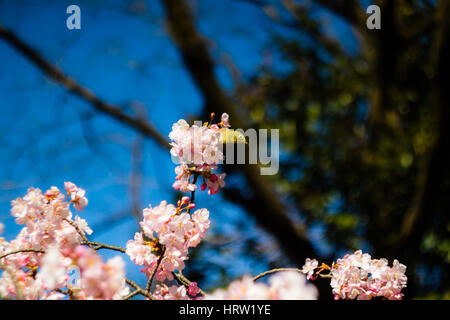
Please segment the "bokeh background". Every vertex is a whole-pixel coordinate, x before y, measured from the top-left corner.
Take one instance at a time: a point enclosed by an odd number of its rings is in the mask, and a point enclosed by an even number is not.
[[[122,246],[136,233],[143,208],[166,200],[175,202],[179,195],[171,188],[175,175],[166,140],[172,124],[182,118],[189,120],[208,120],[210,112],[229,113],[233,128],[280,128],[281,150],[280,174],[262,177],[256,165],[225,166],[220,169],[228,173],[226,188],[218,195],[196,194],[198,206],[210,209],[212,222],[206,241],[192,252],[184,274],[209,291],[245,274],[257,274],[273,267],[302,266],[306,257],[315,257],[327,262],[360,248],[378,258],[398,259],[408,267],[406,298],[446,299],[450,298],[449,135],[450,130],[448,64],[450,2],[443,0],[396,0],[374,1],[382,10],[382,30],[366,29],[366,9],[373,1],[344,0],[220,0],[140,0],[130,1],[0,0],[0,221],[6,225],[3,236],[10,241],[20,230],[9,213],[11,200],[24,195],[30,185],[45,190],[54,185],[62,189],[64,181],[72,181],[86,190],[89,204],[82,214],[94,231],[90,240]],[[81,7],[81,30],[66,29],[66,8],[73,3]],[[129,277],[139,283],[146,283],[143,274],[125,257]],[[331,298],[329,284],[320,278],[317,282],[323,299]],[[118,254],[101,250],[105,258]]]

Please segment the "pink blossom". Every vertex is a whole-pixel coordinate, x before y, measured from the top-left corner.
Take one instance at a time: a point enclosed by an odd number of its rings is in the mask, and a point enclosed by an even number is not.
[[[318,261],[315,259],[306,258],[305,264],[302,269],[302,272],[307,275],[306,276],[308,280],[311,279],[315,271],[315,270],[318,266]]]
[[[374,297],[380,297],[395,300],[403,298],[402,289],[406,287],[407,279],[405,272],[407,267],[395,260],[390,268],[386,259],[371,259],[370,255],[364,254],[359,250],[353,254],[345,255],[342,259],[338,259],[331,271],[331,285],[336,299],[370,299]]]
[[[225,128],[229,128],[230,127],[229,120],[229,115],[227,113],[223,113],[221,117],[221,121],[222,123]]]
[[[89,235],[92,234],[93,231],[92,230],[87,223],[87,221],[86,220],[81,218],[77,215],[75,217],[75,223],[82,232]]]
[[[170,248],[170,249],[166,251],[163,259],[162,259],[160,267],[165,270],[169,272],[172,272],[176,270],[183,270],[184,268],[184,262],[187,258],[187,256],[181,251],[175,248]]]
[[[197,188],[198,187],[194,184],[192,184],[188,181],[190,180],[176,180],[172,185],[175,190],[179,190],[181,192],[191,192],[196,190]]]
[[[120,292],[125,295],[127,291],[125,288],[125,264],[121,257],[117,256],[110,259],[105,263],[103,261],[96,251],[90,248],[83,247],[79,246],[76,250],[78,256],[77,263],[80,268],[81,274],[80,284],[81,294],[88,299],[106,299],[121,298],[116,294]]]
[[[65,282],[68,278],[68,275],[66,273],[67,268],[72,264],[72,260],[63,256],[57,247],[52,247],[47,250],[47,252],[42,259],[41,264],[41,268],[37,275],[37,279],[41,279],[46,289],[53,290],[53,289],[65,286]]]
[[[208,193],[209,195],[216,194],[219,192],[219,188],[223,188],[225,187],[225,183],[224,178],[225,180],[226,174],[224,173],[222,174],[217,174],[219,175],[212,174],[210,178],[207,181]]]
[[[150,207],[143,210],[143,214],[144,218],[140,224],[143,230],[148,237],[152,238],[155,232],[160,232],[164,228],[171,217],[176,214],[176,207],[171,204],[167,204],[167,201],[162,201],[159,206],[154,208]]]
[[[68,193],[71,197],[71,203],[73,203],[75,208],[79,211],[83,210],[86,205],[88,204],[88,200],[85,196],[85,190],[82,189],[76,186],[74,183],[70,182],[65,182],[64,184],[66,189]]]
[[[313,300],[317,299],[318,292],[315,286],[307,284],[305,277],[297,272],[284,272],[273,275],[269,279],[269,285],[259,282],[255,282],[251,276],[246,275],[240,280],[233,281],[228,287],[227,289],[219,289],[210,294],[205,297],[206,300]]]
[[[191,282],[188,287],[188,291],[189,295],[193,297],[197,296],[200,292],[200,288],[198,286],[197,282]]]
[[[141,266],[153,266],[156,262],[157,258],[152,252],[152,247],[147,244],[144,244],[142,233],[135,233],[134,240],[128,240],[126,247],[126,253],[136,265]]]
[[[280,272],[269,278],[270,287],[271,295],[275,298],[281,300],[317,300],[318,296],[318,290],[314,285],[308,284],[305,277],[297,272],[291,271],[286,272]]]
[[[188,249],[197,245],[204,236],[204,232],[209,228],[209,212],[205,209],[198,209],[191,215],[186,211],[195,207],[194,203],[190,203],[188,197],[183,197],[178,203],[178,208],[164,201],[159,206],[146,208],[143,213],[144,218],[141,224],[143,230],[147,237],[158,243],[159,247],[154,249],[159,250],[164,246],[164,255],[161,259],[158,270],[156,270],[156,280],[163,281],[167,279],[172,280],[173,278],[172,272],[176,270],[180,271],[184,269],[185,265],[184,261],[188,259]],[[151,249],[148,245],[143,244],[142,236],[137,234],[134,241],[129,241],[127,245],[127,253],[136,264],[146,267],[142,270],[149,276],[153,271],[153,266],[159,258],[157,253],[151,256],[151,259],[147,264],[144,257],[149,256]]]
[[[220,141],[220,129],[218,125],[189,126],[185,120],[180,120],[172,126],[172,130],[169,136],[172,141],[171,146],[171,154],[179,161],[180,165],[176,167],[175,171],[176,175],[176,180],[172,187],[183,192],[190,192],[195,191],[197,187],[191,181],[192,175],[202,175],[205,181],[201,187],[202,192],[208,186],[210,195],[218,192],[219,188],[225,186],[224,179],[226,174],[222,174],[217,180],[212,172],[216,167],[216,165],[222,162],[224,158]],[[224,120],[227,124],[228,117]]]
[[[190,299],[188,295],[187,294],[186,288],[182,285],[181,286],[177,286],[173,285],[169,287],[167,285],[163,284],[161,285],[157,285],[156,288],[155,292],[152,294],[159,300],[188,300]]]

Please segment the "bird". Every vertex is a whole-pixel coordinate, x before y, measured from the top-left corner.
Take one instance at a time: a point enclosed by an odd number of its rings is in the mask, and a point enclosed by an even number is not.
[[[234,130],[226,128],[222,128],[219,130],[220,134],[220,143],[224,144],[231,143],[236,144],[243,143],[248,144],[245,137],[241,132]]]

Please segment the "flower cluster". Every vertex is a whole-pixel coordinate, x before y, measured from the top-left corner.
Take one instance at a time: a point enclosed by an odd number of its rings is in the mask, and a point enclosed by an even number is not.
[[[52,187],[44,193],[39,189],[30,188],[25,196],[12,201],[11,213],[17,224],[25,225],[16,238],[9,242],[0,237],[0,298],[11,297],[18,299],[128,299],[139,293],[149,299],[166,300],[204,299],[289,299],[310,300],[317,299],[318,292],[315,286],[307,283],[306,279],[314,279],[319,276],[331,278],[331,286],[336,299],[370,299],[376,297],[400,300],[403,296],[401,292],[406,285],[405,267],[396,260],[390,268],[386,259],[371,259],[370,255],[357,251],[340,259],[330,267],[313,259],[307,259],[301,273],[294,271],[284,271],[271,276],[266,284],[254,280],[279,270],[265,273],[255,278],[247,276],[230,284],[227,289],[219,289],[207,295],[193,282],[176,272],[184,269],[190,248],[198,246],[210,226],[208,209],[197,209],[193,200],[197,179],[202,178],[201,190],[208,190],[208,194],[214,194],[225,186],[225,174],[213,173],[224,156],[220,148],[228,135],[233,136],[227,113],[223,114],[220,123],[212,125],[213,115],[210,122],[200,126],[190,126],[183,119],[174,124],[169,137],[173,140],[171,153],[181,161],[176,170],[177,175],[174,188],[183,192],[191,191],[192,197],[183,196],[176,206],[163,201],[158,206],[145,208],[140,224],[142,231],[135,233],[134,239],[127,242],[126,249],[89,241],[87,237],[92,231],[86,221],[77,215],[73,217],[71,205],[80,212],[88,203],[84,190],[69,182],[64,182],[65,194],[56,187]],[[126,253],[136,265],[141,266],[148,279],[145,289],[125,278],[125,264],[121,257],[116,256],[104,262],[96,250],[106,248]],[[171,281],[175,278],[181,285],[169,285],[163,281]],[[80,275],[75,278],[70,274],[75,269]],[[135,288],[131,294],[127,284]],[[152,287],[154,277],[159,282]],[[0,222],[0,234],[4,227]]]
[[[307,259],[302,271],[307,275],[308,279],[314,279],[318,276],[323,276],[322,271],[327,270],[330,272],[326,276],[331,278],[331,285],[335,299],[349,299],[368,300],[377,297],[392,300],[399,300],[403,298],[402,289],[406,287],[407,279],[405,273],[407,267],[395,259],[391,268],[386,259],[372,259],[370,255],[359,250],[354,253],[345,255],[343,258],[339,259],[330,267],[323,263],[319,268],[318,261],[313,259]]]
[[[154,297],[158,300],[188,300],[192,299],[188,296],[187,288],[183,285],[179,286],[171,285],[173,286],[168,286],[165,284],[158,284],[160,285],[156,285],[156,289],[154,292]]]
[[[208,195],[219,193],[219,188],[225,187],[225,173],[219,174],[214,173],[213,170],[217,169],[217,165],[225,158],[222,151],[221,128],[229,128],[229,118],[227,114],[223,114],[221,118],[221,122],[217,124],[212,124],[214,114],[212,114],[210,124],[206,123],[201,126],[195,125],[190,126],[183,118],[173,125],[169,137],[172,140],[170,153],[179,161],[180,165],[175,168],[176,180],[172,187],[183,192],[194,192],[197,188],[196,184],[198,177],[202,177],[201,191],[208,189]]]
[[[182,271],[185,268],[184,261],[188,259],[188,249],[192,247],[196,247],[205,236],[205,233],[210,226],[209,215],[209,211],[205,209],[198,209],[192,214],[189,212],[196,206],[189,201],[189,197],[183,197],[178,203],[177,207],[164,201],[154,208],[150,207],[143,210],[143,220],[140,224],[143,231],[135,234],[135,239],[127,242],[126,252],[135,263],[140,266],[144,266],[143,270],[149,277],[154,271],[158,264],[158,257],[160,257],[159,266],[156,272],[156,278],[158,281],[173,280],[173,272],[176,270]]]
[[[158,300],[199,300],[203,298],[198,297],[200,290],[198,287],[196,282],[191,282],[187,288],[185,285],[177,286],[176,285],[168,286],[162,283],[157,285],[155,290],[153,293],[154,298]]]
[[[69,182],[65,182],[66,196],[56,187],[52,187],[44,193],[39,189],[30,188],[25,196],[12,201],[11,213],[16,219],[16,223],[25,225],[16,238],[9,242],[0,237],[0,265],[4,271],[0,280],[0,296],[13,296],[17,298],[32,299],[60,299],[66,296],[62,292],[65,287],[72,297],[80,297],[92,299],[111,299],[125,287],[123,263],[119,263],[120,256],[104,264],[99,255],[93,250],[81,246],[84,236],[93,233],[85,220],[76,215],[74,219],[70,208],[71,204],[79,211],[84,209],[88,202],[84,190]],[[81,278],[78,284],[70,284],[69,270],[74,267],[79,268],[81,272]]]
[[[269,280],[269,285],[255,282],[251,276],[244,276],[241,280],[237,280],[233,282],[228,286],[227,290],[219,289],[206,296],[205,299],[212,300],[316,300],[318,296],[318,292],[315,286],[308,284],[304,276],[294,271],[289,271],[285,272],[281,272],[270,277]]]
[[[73,261],[79,266],[81,275],[79,283],[79,287],[73,290],[77,296],[78,299],[104,299],[108,300],[115,299],[120,299],[124,296],[129,293],[129,289],[126,285],[125,278],[125,264],[121,257],[117,256],[110,259],[105,263],[103,261],[96,251],[88,247],[82,246],[78,246],[74,252]]]

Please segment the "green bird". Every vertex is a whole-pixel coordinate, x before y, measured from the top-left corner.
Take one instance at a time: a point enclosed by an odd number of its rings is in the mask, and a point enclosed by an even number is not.
[[[233,143],[243,143],[248,144],[245,137],[241,132],[226,128],[222,128],[219,130],[220,134],[220,141],[222,144]]]

